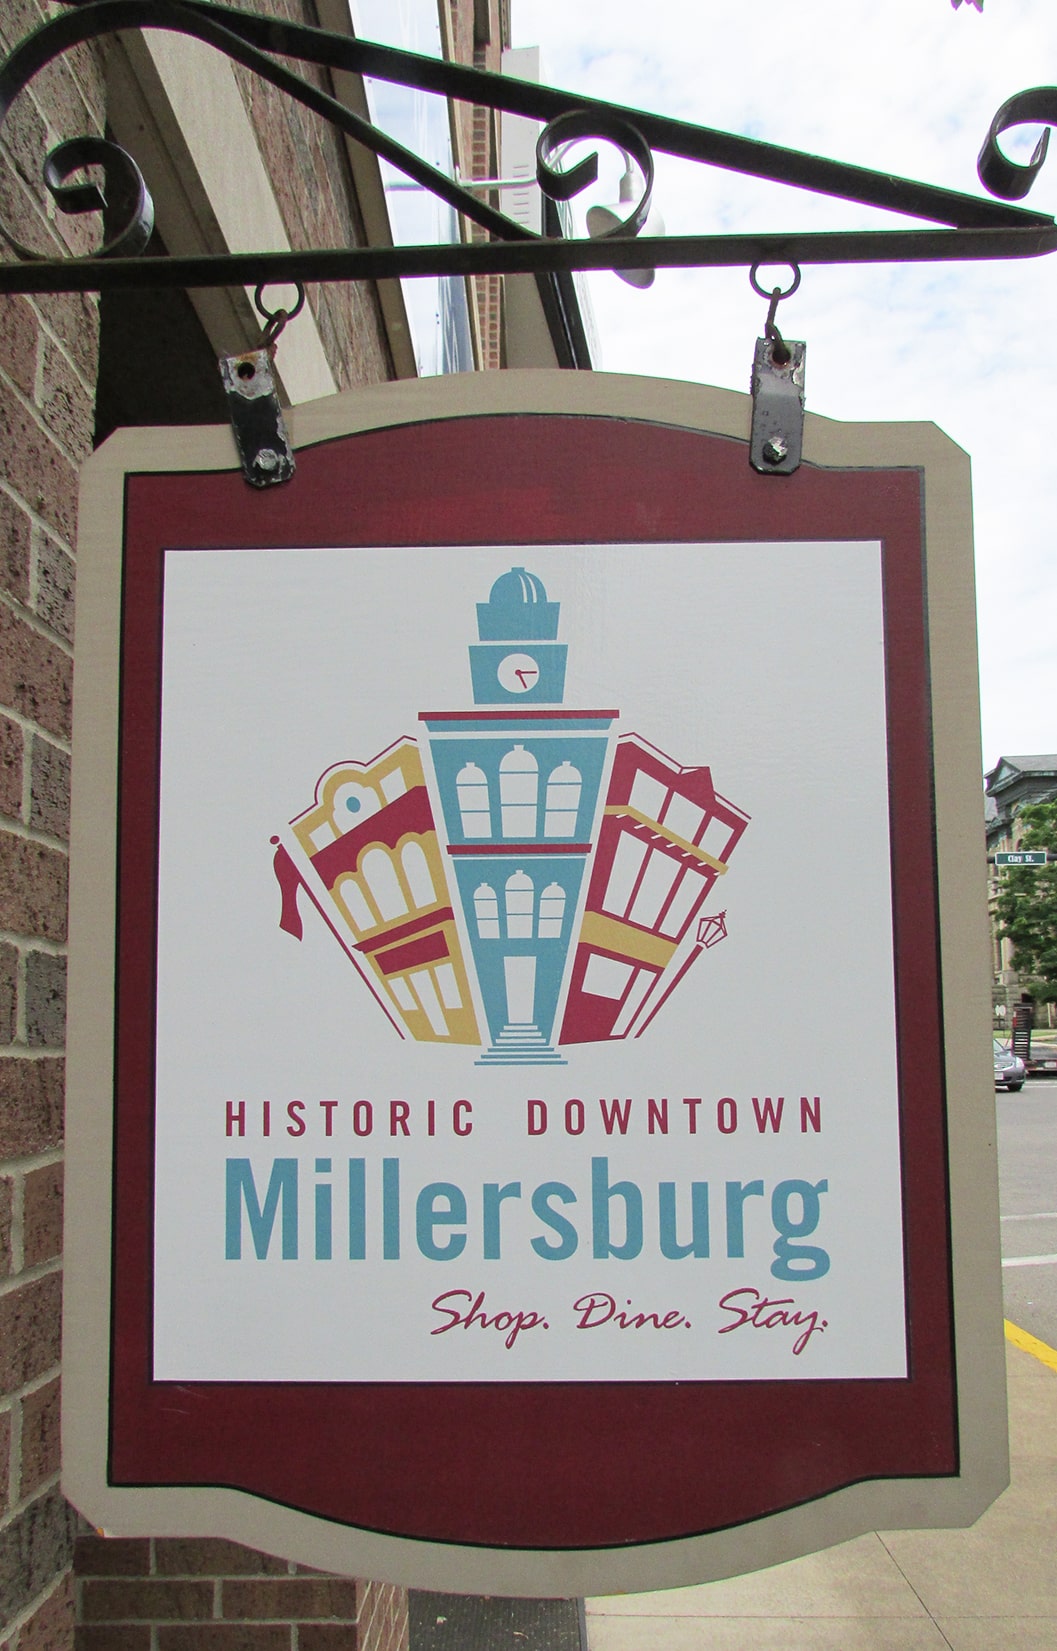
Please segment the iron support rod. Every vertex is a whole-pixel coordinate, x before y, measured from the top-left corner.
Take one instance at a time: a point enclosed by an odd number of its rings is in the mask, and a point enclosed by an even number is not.
[[[791,263],[821,265],[920,262],[948,262],[1041,257],[1057,250],[1057,224],[1046,228],[694,236],[586,241],[557,239],[515,243],[500,242],[378,248],[345,248],[152,259],[123,258],[0,263],[0,293],[86,292],[111,290],[218,287],[286,282],[331,282],[414,277],[557,272],[638,268],[732,267]]]

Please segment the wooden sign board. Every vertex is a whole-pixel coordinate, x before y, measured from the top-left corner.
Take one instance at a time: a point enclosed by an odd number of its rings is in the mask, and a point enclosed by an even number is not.
[[[242,482],[227,430],[120,432],[86,467],[79,566],[71,977],[65,1489],[92,1522],[120,1534],[220,1534],[318,1567],[456,1591],[558,1595],[666,1587],[749,1570],[877,1528],[972,1522],[1007,1482],[967,460],[931,426],[840,426],[809,417],[801,470],[762,478],[748,466],[748,399],[686,385],[578,374],[508,373],[371,389],[295,411],[296,477],[262,492]]]

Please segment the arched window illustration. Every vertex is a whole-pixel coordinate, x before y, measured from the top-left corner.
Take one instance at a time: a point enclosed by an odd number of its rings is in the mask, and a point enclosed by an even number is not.
[[[389,920],[406,915],[408,909],[406,900],[398,879],[396,869],[387,851],[379,846],[367,851],[362,858],[360,869],[383,920]]]
[[[546,792],[544,835],[549,838],[571,838],[575,835],[582,788],[582,775],[569,761],[564,761],[549,775]]]
[[[543,938],[560,938],[562,929],[566,899],[565,890],[558,883],[552,883],[543,889],[540,899],[538,927],[538,937]]]
[[[491,819],[487,778],[484,772],[474,763],[468,762],[457,775],[456,788],[463,834],[468,839],[488,838],[491,834]]]
[[[478,933],[481,938],[500,939],[500,931],[498,897],[494,888],[486,883],[481,883],[474,892],[474,904]]]
[[[416,842],[407,842],[401,853],[401,864],[411,895],[413,908],[420,909],[436,904],[436,892],[426,856],[421,846]]]
[[[517,745],[504,756],[500,764],[500,792],[503,836],[510,838],[530,838],[536,835],[537,804],[539,780],[537,761],[524,746]]]
[[[334,896],[346,912],[355,931],[364,932],[377,926],[377,919],[356,879],[349,875],[341,879],[334,888]]]
[[[534,886],[532,880],[523,871],[517,870],[507,879],[505,887],[505,901],[508,938],[533,938],[534,899]]]

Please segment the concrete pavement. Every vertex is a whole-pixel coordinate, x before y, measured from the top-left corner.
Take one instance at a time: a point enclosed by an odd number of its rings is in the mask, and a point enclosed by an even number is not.
[[[1057,1367],[1057,1356],[1029,1337],[1007,1342],[1012,1485],[970,1530],[881,1533],[861,1537],[830,1550],[740,1578],[668,1592],[587,1600],[589,1651],[1057,1651]]]

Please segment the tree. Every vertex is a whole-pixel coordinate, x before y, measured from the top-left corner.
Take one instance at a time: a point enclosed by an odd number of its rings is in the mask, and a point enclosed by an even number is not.
[[[1000,936],[1011,940],[1014,950],[1014,962],[1018,971],[1057,993],[1057,801],[1026,805],[1018,816],[1019,832],[1018,849],[1049,851],[1049,862],[1043,867],[1015,867],[1003,869],[995,910]]]

